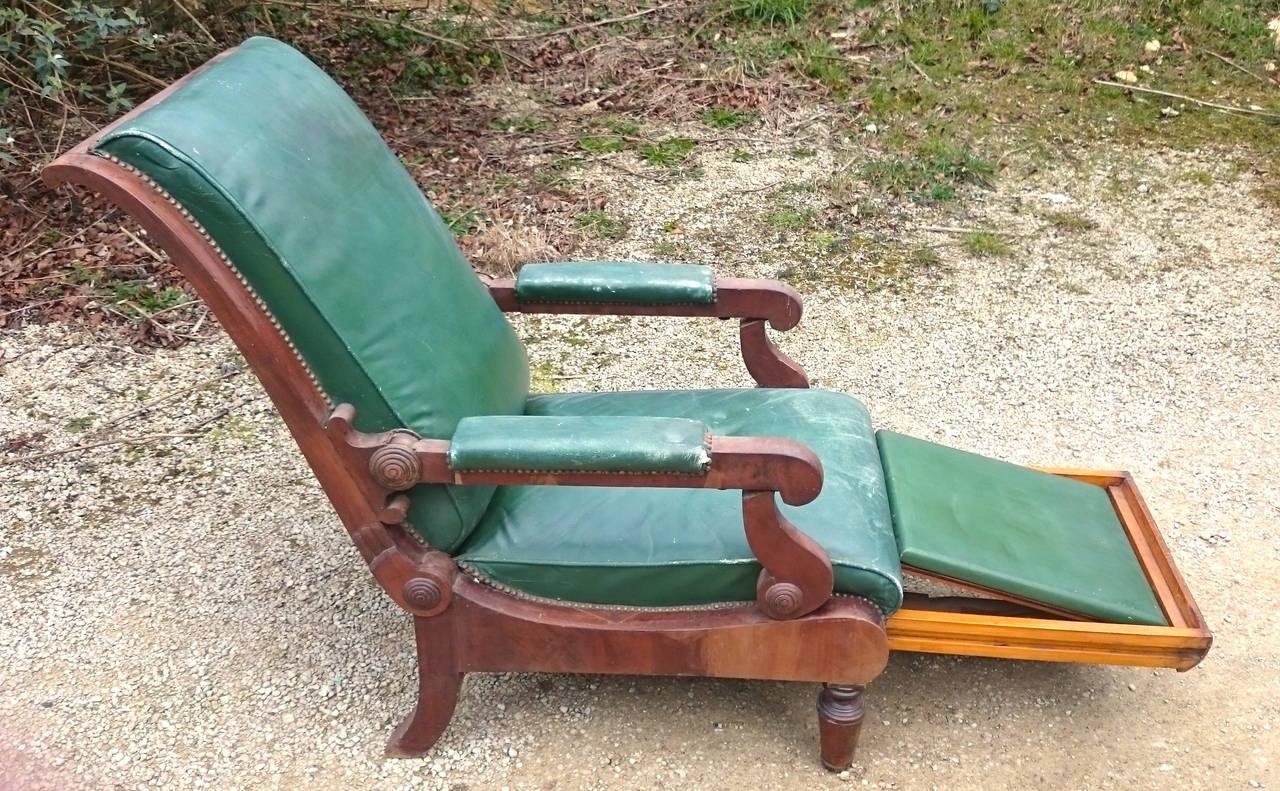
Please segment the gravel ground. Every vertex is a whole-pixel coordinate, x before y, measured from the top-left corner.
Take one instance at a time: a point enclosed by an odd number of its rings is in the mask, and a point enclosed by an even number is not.
[[[959,213],[924,212],[884,231],[887,239],[932,245],[942,260],[892,277],[855,256],[827,281],[806,281],[806,320],[779,341],[822,386],[862,397],[878,425],[1022,463],[1126,467],[1134,473],[1217,638],[1211,654],[1191,673],[897,654],[871,691],[858,763],[845,775],[828,775],[817,764],[813,685],[698,680],[479,674],[468,677],[452,726],[427,760],[386,761],[381,746],[414,697],[411,625],[376,589],[270,405],[225,337],[171,351],[135,352],[116,336],[48,325],[0,333],[0,443],[44,434],[6,459],[117,437],[194,434],[0,466],[0,787],[424,788],[881,787],[1255,788],[1280,786],[1280,635],[1271,617],[1280,607],[1280,495],[1275,480],[1280,370],[1280,230],[1274,213],[1249,198],[1250,178],[1223,156],[1154,156],[1057,172],[1005,174],[999,191],[968,193]],[[828,262],[791,234],[761,224],[775,180],[814,181],[832,169],[829,152],[811,159],[763,158],[746,165],[709,155],[703,180],[661,185],[602,169],[585,173],[630,223],[628,237],[594,252],[649,257],[665,223],[679,218],[683,258],[717,263],[725,274],[757,275]],[[745,385],[731,326],[714,321],[523,319],[540,386],[570,389]],[[919,231],[921,225],[981,223],[1013,238],[1012,254],[994,259],[967,258],[952,234]],[[1087,216],[1097,227],[1061,233],[1044,217],[1065,209]],[[145,400],[204,382],[195,390],[110,426]],[[1181,179],[1188,170],[1212,173],[1212,187]]]

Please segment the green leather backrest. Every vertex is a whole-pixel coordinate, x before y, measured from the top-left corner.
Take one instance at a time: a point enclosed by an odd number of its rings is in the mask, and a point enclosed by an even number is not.
[[[523,347],[407,171],[349,97],[306,57],[277,40],[254,38],[186,82],[167,99],[108,134],[97,148],[143,171],[181,203],[209,233],[275,317],[333,403],[350,402],[357,408],[357,427],[367,432],[407,427],[426,437],[449,438],[461,417],[520,413],[528,393],[528,366]],[[488,504],[493,488],[421,486],[411,492],[410,524],[433,546],[452,551],[470,533]]]

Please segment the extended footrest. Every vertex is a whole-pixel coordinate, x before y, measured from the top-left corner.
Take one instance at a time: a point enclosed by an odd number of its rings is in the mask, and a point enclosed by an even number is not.
[[[927,592],[909,593],[903,608],[887,622],[891,649],[1008,658],[1191,668],[1207,653],[1212,638],[1131,477],[1123,472],[1033,470],[882,430],[877,435],[904,572],[908,579],[925,580]]]

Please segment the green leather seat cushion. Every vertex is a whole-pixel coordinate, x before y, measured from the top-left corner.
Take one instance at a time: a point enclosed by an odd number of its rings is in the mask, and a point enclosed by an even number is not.
[[[709,304],[714,302],[714,275],[711,267],[700,265],[641,262],[596,261],[576,261],[525,264],[517,275],[515,287],[517,298],[527,302],[659,305],[664,304]]]
[[[523,346],[460,252],[452,236],[395,155],[343,90],[302,54],[275,40],[255,37],[192,77],[161,103],[107,134],[97,152],[112,155],[150,176],[196,218],[275,317],[333,403],[348,402],[357,407],[356,427],[371,432],[407,426],[425,437],[450,438],[459,419],[473,414],[518,414],[527,395],[528,369]],[[412,490],[408,522],[433,545],[448,550],[459,545],[487,507],[492,487],[419,486]]]
[[[458,555],[465,567],[525,593],[569,601],[640,606],[674,606],[753,600],[759,567],[745,539],[739,491],[607,487],[517,486],[499,488],[482,520]],[[655,391],[531,396],[525,414],[555,416],[641,416],[687,418],[705,423],[714,435],[783,436],[805,442],[821,457],[825,475],[822,491],[812,503],[797,507],[781,505],[783,515],[827,549],[834,567],[836,592],[865,596],[889,614],[901,606],[901,574],[878,454],[867,411],[856,399],[837,393],[802,389],[753,389],[749,390]]]
[[[1105,490],[1098,486],[996,460],[887,431],[876,433],[902,564],[1107,622],[1156,625],[1167,623]]]

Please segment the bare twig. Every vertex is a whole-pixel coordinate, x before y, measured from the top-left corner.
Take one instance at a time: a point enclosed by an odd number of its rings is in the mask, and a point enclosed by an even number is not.
[[[6,459],[0,459],[0,466],[21,463],[27,463],[60,456],[72,453],[121,444],[134,445],[148,444],[165,438],[186,438],[199,437],[202,433],[162,433],[136,437],[120,438],[85,444],[37,454],[20,456]]]
[[[1254,72],[1241,66],[1232,60],[1216,52],[1205,50],[1209,54],[1226,64],[1256,79],[1263,84],[1269,84],[1269,81],[1261,75]]]
[[[72,249],[77,246],[76,241],[88,231],[115,215],[116,209],[110,209],[92,223],[87,226],[83,227],[69,238],[62,240],[65,244],[60,247],[51,247],[35,255],[31,260],[37,260],[55,252],[60,252],[65,250]]]
[[[629,14],[565,27],[549,31],[528,34],[486,37],[484,41],[522,41],[550,37],[635,19],[663,10],[675,5],[675,3],[668,3]]]
[[[127,63],[85,52],[85,57],[129,74],[160,89],[167,87],[167,83]]]
[[[134,242],[142,248],[158,262],[164,260],[159,253],[144,242],[136,235],[126,228],[122,227],[119,229]]]
[[[1275,119],[1280,119],[1280,114],[1207,101],[1183,94],[1158,90],[1139,86],[1099,79],[1094,79],[1093,83],[1132,91],[1157,95],[1187,101],[1197,105],[1211,108],[1230,113],[1237,113]]]
[[[61,297],[33,303],[29,303],[7,311],[0,313],[1,318],[35,308],[56,303],[62,301]]]
[[[467,45],[454,39],[436,34],[417,26],[400,21],[394,21],[371,14],[365,14],[337,9],[326,3],[323,8],[317,8],[318,3],[292,0],[269,0],[269,4],[272,5],[320,11],[323,15],[396,26],[413,33],[457,48],[466,51],[470,49]]]
[[[207,305],[202,311],[199,318],[191,330],[191,334],[194,336],[198,334],[209,314],[209,311]]]
[[[646,173],[634,171],[619,164],[613,161],[609,158],[602,158],[597,160],[600,164],[636,178],[642,178],[661,183],[663,178]]]
[[[786,183],[785,179],[776,181],[757,187],[737,191],[738,194],[748,194],[768,190]]]
[[[202,300],[198,299],[190,299],[180,303],[160,309],[151,314],[152,318],[170,312],[198,305],[203,304]]]
[[[931,225],[927,226],[921,226],[916,230],[928,232],[956,234],[961,234],[980,233],[981,229],[957,226],[942,226]]]
[[[904,57],[907,64],[923,78],[928,83],[936,87],[935,81],[917,64],[913,60],[910,56],[904,53]]]
[[[208,39],[210,43],[217,44],[216,39],[210,32],[186,7],[182,0],[173,0],[174,3],[184,15],[186,15]]]
[[[106,429],[148,412],[156,406],[236,375],[240,373],[240,369],[236,368],[191,386],[159,396],[146,402],[136,409],[108,420],[96,429],[94,433],[100,433]]]

